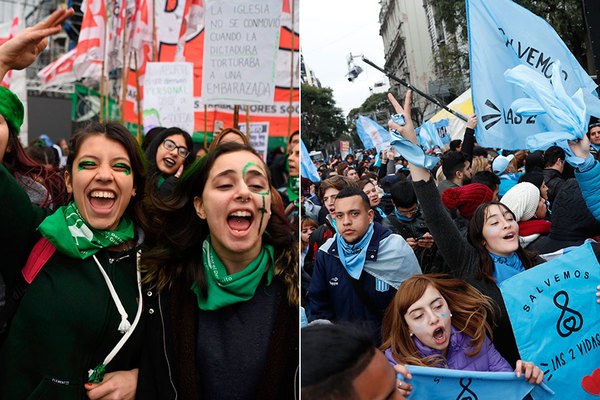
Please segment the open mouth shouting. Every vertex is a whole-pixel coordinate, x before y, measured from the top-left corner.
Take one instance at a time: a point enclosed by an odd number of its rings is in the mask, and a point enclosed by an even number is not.
[[[504,236],[503,235],[503,239],[507,240],[511,240],[515,238],[515,233],[510,233],[508,234]]]
[[[176,165],[176,161],[172,158],[171,157],[167,157],[163,159],[163,161],[164,165],[169,169],[174,167]]]
[[[439,327],[434,330],[433,334],[433,338],[434,342],[441,345],[441,344],[445,343],[446,339],[446,336],[445,331],[443,327]]]
[[[111,190],[100,190],[96,189],[91,191],[88,195],[88,200],[92,210],[98,214],[103,215],[107,214],[111,212],[116,202],[117,196],[115,192]]]
[[[251,226],[254,219],[253,215],[250,211],[246,210],[238,210],[230,213],[227,217],[227,224],[232,233],[236,236],[241,236],[245,235]]]

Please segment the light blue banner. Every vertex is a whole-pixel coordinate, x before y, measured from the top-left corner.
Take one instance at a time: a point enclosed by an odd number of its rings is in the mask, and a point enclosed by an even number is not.
[[[600,282],[600,268],[590,243],[587,243],[562,256],[518,274],[502,283],[500,287],[511,322],[520,354],[523,360],[532,361],[543,370],[548,385],[556,394],[557,399],[575,399],[579,400],[596,399],[600,390],[600,341],[600,305],[595,302],[596,287]]]
[[[321,180],[316,167],[310,158],[309,153],[301,138],[300,142],[301,148],[301,176],[310,179],[313,183]]]
[[[413,378],[408,381],[413,387],[408,400],[521,400],[529,393],[534,400],[550,400],[554,398],[554,393],[543,383],[539,385],[531,385],[523,377],[517,378],[515,372],[480,372],[416,366],[407,366]],[[401,375],[397,375],[399,379],[403,379]]]
[[[378,153],[390,146],[391,137],[389,132],[374,121],[367,117],[361,116],[356,121],[357,132],[366,150],[373,148],[376,148]]]
[[[547,80],[553,77],[553,65],[558,59],[562,67],[560,75],[567,95],[572,96],[580,87],[586,95],[592,94],[596,86],[554,30],[546,21],[510,0],[467,0],[467,17],[469,36],[470,67],[473,105],[478,118],[476,137],[479,146],[515,150],[527,149],[527,137],[545,132],[554,132],[562,130],[561,126],[546,114],[525,116],[517,115],[511,104],[517,99],[527,97],[522,89],[504,79],[504,71],[521,64],[530,66],[542,74]]]

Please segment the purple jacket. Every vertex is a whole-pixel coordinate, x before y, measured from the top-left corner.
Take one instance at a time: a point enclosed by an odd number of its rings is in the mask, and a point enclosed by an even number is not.
[[[465,354],[471,351],[471,347],[469,345],[470,337],[464,333],[459,331],[453,326],[451,326],[451,333],[446,360],[445,367],[450,369],[463,370],[486,372],[512,372],[513,370],[509,363],[505,360],[495,348],[487,336],[478,355],[470,357]],[[413,340],[420,354],[423,358],[436,354],[441,355],[441,351],[428,347],[420,342],[414,335]],[[393,358],[391,350],[389,348],[385,351],[385,355],[392,366],[398,364]]]

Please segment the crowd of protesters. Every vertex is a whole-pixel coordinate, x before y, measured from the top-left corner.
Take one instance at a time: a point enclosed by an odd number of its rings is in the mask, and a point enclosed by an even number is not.
[[[134,135],[118,123],[87,122],[70,137],[68,145],[55,146],[44,136],[24,149],[18,136],[25,112],[21,101],[9,90],[0,86],[0,239],[5,249],[0,271],[0,400],[34,399],[284,399],[296,397],[299,360],[299,140],[297,131],[267,164],[250,145],[247,136],[232,127],[217,133],[208,150],[195,146],[189,133],[177,127],[158,127],[148,132],[141,149]],[[60,9],[38,25],[26,29],[0,47],[0,80],[10,70],[28,67],[74,10]]]
[[[591,120],[587,137],[568,144],[571,152],[586,163],[574,167],[569,164],[563,148],[553,145],[546,150],[510,152],[480,147],[475,140],[476,116],[471,115],[463,139],[451,141],[432,170],[408,162],[391,147],[377,154],[374,149],[316,162],[321,180],[316,183],[302,177],[302,230],[301,299],[304,327],[302,334],[303,353],[302,392],[309,399],[316,399],[327,388],[334,390],[327,377],[340,372],[333,364],[313,366],[315,355],[309,353],[336,336],[348,338],[347,362],[356,368],[352,376],[355,390],[362,390],[358,383],[371,364],[351,358],[360,354],[375,363],[374,354],[365,343],[378,346],[389,362],[407,381],[396,380],[399,396],[408,396],[412,388],[405,364],[476,371],[514,371],[534,385],[543,382],[544,374],[537,365],[520,357],[499,285],[503,281],[591,241],[595,254],[600,257],[600,221],[598,188],[600,163],[596,162],[600,123]],[[411,120],[409,91],[403,108],[390,94],[391,105],[409,122],[402,126],[390,121],[389,125],[407,140],[417,144],[417,139]],[[389,263],[386,242],[394,242],[393,262]],[[356,327],[371,340],[361,336],[362,346],[357,341]],[[337,330],[342,325],[344,334]]]

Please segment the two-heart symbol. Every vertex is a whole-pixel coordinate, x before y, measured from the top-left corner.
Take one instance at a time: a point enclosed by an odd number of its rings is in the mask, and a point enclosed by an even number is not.
[[[591,376],[590,375],[584,376],[581,383],[582,387],[585,391],[594,395],[599,396],[600,394],[600,368],[596,368],[593,372]]]

